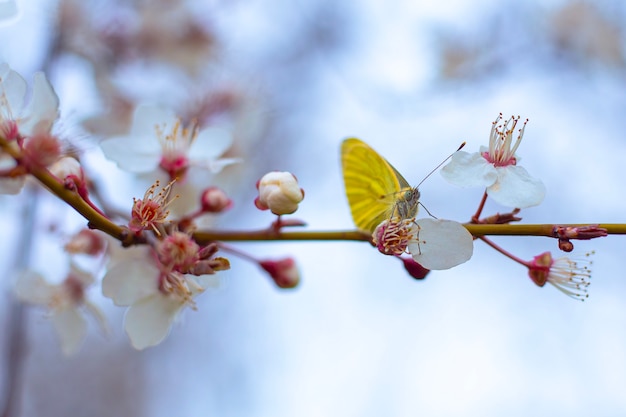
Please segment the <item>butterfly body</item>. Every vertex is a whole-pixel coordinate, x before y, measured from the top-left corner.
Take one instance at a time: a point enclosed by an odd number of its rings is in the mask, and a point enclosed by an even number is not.
[[[417,187],[415,187],[400,193],[396,200],[395,205],[392,211],[392,217],[398,217],[404,219],[414,218],[418,212],[418,208],[420,193]]]
[[[341,150],[343,173],[346,193],[355,225],[360,229],[372,232],[383,221],[395,217],[403,219],[409,219],[415,217],[418,211],[420,194],[417,187],[411,187],[401,174],[385,159],[368,145],[356,138],[350,138],[343,141]]]

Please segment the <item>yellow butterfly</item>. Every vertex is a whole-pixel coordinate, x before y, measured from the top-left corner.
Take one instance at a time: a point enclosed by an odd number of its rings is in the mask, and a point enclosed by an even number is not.
[[[360,229],[371,232],[383,221],[395,217],[402,219],[407,219],[415,217],[418,211],[419,200],[420,194],[417,187],[411,187],[404,177],[386,160],[368,145],[356,138],[348,138],[343,141],[341,149],[342,166],[346,193],[355,225]]]
[[[418,189],[419,185],[449,159],[454,153],[450,155],[429,173],[416,187],[412,187],[406,180],[391,164],[368,145],[356,138],[348,138],[343,141],[341,151],[343,174],[346,193],[355,225],[360,229],[371,232],[383,221],[396,217],[402,220],[414,218],[418,213],[420,193]],[[458,151],[466,145],[464,141],[457,150]]]

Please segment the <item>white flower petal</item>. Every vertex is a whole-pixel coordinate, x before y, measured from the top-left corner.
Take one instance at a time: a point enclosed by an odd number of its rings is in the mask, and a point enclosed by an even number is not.
[[[508,167],[497,168],[498,172],[498,181],[487,189],[487,193],[491,197],[498,203],[507,207],[520,208],[525,208],[538,205],[544,200],[546,190],[544,185],[541,181],[530,176],[524,168],[519,166],[506,166]]]
[[[71,355],[77,351],[86,334],[86,321],[79,309],[74,307],[64,308],[64,309],[55,311],[52,316],[53,325],[60,339],[62,350],[65,355]]]
[[[11,113],[7,115],[14,119],[18,118],[23,110],[27,88],[27,84],[24,78],[19,74],[11,69],[7,64],[3,64],[3,68],[0,72],[2,76],[1,83],[2,94],[3,94],[7,101],[6,105]],[[5,113],[6,109],[2,112]]]
[[[13,195],[17,194],[21,191],[25,184],[26,176],[21,176],[14,178],[0,178],[0,194],[4,194]]]
[[[85,309],[94,317],[104,334],[109,334],[110,332],[109,326],[106,317],[100,308],[89,300],[85,300],[84,305]]]
[[[18,194],[21,190],[25,183],[26,177],[27,176],[24,175],[13,178],[8,177],[4,178],[0,178],[0,194],[7,194],[11,195]],[[17,166],[17,162],[11,157],[7,154],[0,153],[0,170],[11,170]],[[1,121],[1,115],[0,118]]]
[[[463,187],[473,187],[477,186],[486,187],[492,185],[497,179],[497,172],[493,165],[488,162],[480,153],[476,153],[470,154],[463,151],[458,151],[452,157],[450,162],[440,170],[441,176],[449,182],[455,185]]]
[[[20,124],[20,133],[27,135],[31,135],[40,132],[50,132],[53,122],[58,118],[59,112],[59,100],[53,88],[43,73],[39,72],[34,75],[32,95],[28,106],[25,110],[23,119]]]
[[[156,345],[163,341],[168,334],[172,324],[178,313],[184,305],[173,297],[158,294],[140,301],[134,304],[128,309],[125,319],[125,329],[131,341],[133,347],[140,350],[152,346]]]
[[[136,301],[150,296],[159,293],[158,284],[159,270],[147,259],[132,259],[126,262],[120,262],[108,270],[102,281],[102,289],[103,295],[113,300],[116,305],[123,306],[130,305]]]
[[[20,301],[26,302],[34,304],[47,305],[51,300],[56,291],[56,287],[50,284],[39,274],[30,270],[25,270],[19,274],[15,283],[14,290],[15,294]]]
[[[242,158],[221,158],[223,159],[218,159],[210,161],[209,161],[208,165],[208,169],[213,173],[219,173],[225,167],[234,164],[242,162]]]
[[[116,163],[120,169],[136,173],[150,172],[157,168],[160,162],[162,149],[157,137],[152,137],[144,135],[140,136],[118,136],[103,140],[100,144],[100,146],[106,158]]]
[[[135,173],[145,173],[155,170],[160,163],[163,151],[157,130],[157,125],[165,135],[169,134],[177,119],[174,113],[169,109],[155,105],[141,105],[136,108],[130,133],[126,135],[112,137],[104,140],[99,144],[105,156],[116,163],[120,169]]]
[[[221,281],[218,274],[207,274],[198,276],[190,275],[185,275],[186,280],[192,280],[203,290],[201,291],[194,288],[192,291],[194,296],[200,293],[210,287],[215,288],[219,287]]]
[[[196,161],[207,163],[209,161],[215,159],[223,154],[232,146],[233,138],[230,132],[224,129],[213,127],[208,127],[199,131],[189,151],[189,155]]]
[[[153,137],[158,144],[157,126],[162,129],[167,133],[173,128],[177,120],[175,113],[170,109],[158,105],[148,104],[141,104],[135,110],[131,130],[129,136],[133,137],[140,136],[146,136]]]
[[[427,269],[436,270],[448,269],[465,262],[470,259],[473,253],[473,238],[466,228],[458,222],[447,220],[437,220],[426,218],[415,221],[420,230],[418,236],[419,241],[414,241],[408,245],[408,249],[414,260]]]

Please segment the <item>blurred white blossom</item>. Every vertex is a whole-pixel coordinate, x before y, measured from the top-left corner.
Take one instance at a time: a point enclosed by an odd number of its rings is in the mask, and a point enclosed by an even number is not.
[[[128,135],[111,137],[101,142],[101,147],[106,157],[116,163],[121,169],[135,173],[148,173],[160,168],[169,175],[170,180],[177,179],[182,180],[191,166],[196,166],[208,169],[212,172],[217,173],[225,166],[238,161],[230,158],[219,159],[230,147],[233,141],[232,135],[224,129],[212,127],[201,129],[193,122],[187,127],[183,126],[181,121],[172,110],[156,105],[139,105],[135,111],[131,128]]]
[[[85,292],[95,281],[92,275],[72,264],[70,271],[65,280],[58,284],[49,283],[41,274],[29,270],[23,271],[18,277],[14,288],[16,296],[20,301],[45,307],[49,314],[60,341],[63,353],[69,355],[75,353],[78,349],[87,332],[87,324],[84,316],[87,311],[95,317],[102,329],[106,331],[106,321],[100,309],[86,298]]]

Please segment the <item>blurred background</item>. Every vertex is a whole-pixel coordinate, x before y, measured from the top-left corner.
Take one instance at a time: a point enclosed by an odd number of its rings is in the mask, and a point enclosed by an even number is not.
[[[530,118],[519,153],[523,167],[547,185],[544,204],[521,212],[525,223],[625,223],[624,116],[626,109],[626,4],[621,1],[475,1],[271,0],[187,1],[32,0],[18,2],[20,15],[0,28],[0,58],[30,81],[34,72],[45,71],[61,100],[60,134],[82,154],[88,170],[114,205],[130,208],[132,197],[142,196],[150,180],[123,174],[100,154],[99,140],[128,130],[135,105],[152,101],[172,106],[182,117],[231,129],[236,141],[229,153],[245,162],[200,180],[226,189],[235,202],[234,210],[209,221],[214,228],[247,230],[266,227],[274,218],[254,208],[255,182],[268,170],[287,170],[296,174],[307,195],[295,217],[306,221],[311,230],[352,228],[340,172],[339,147],[344,137],[357,136],[372,145],[415,185],[464,140],[470,153],[487,144],[491,123],[499,113]],[[101,336],[94,322],[80,352],[65,358],[43,309],[24,309],[19,379],[9,380],[3,371],[0,392],[12,392],[15,416],[172,416],[448,416],[469,415],[492,416],[614,416],[626,414],[626,285],[624,281],[624,237],[611,237],[575,243],[574,257],[595,249],[590,298],[582,304],[549,287],[535,287],[524,269],[477,241],[472,260],[452,270],[433,272],[423,282],[411,279],[397,260],[374,253],[368,244],[352,242],[247,243],[236,246],[261,258],[295,257],[302,276],[299,288],[282,291],[255,265],[231,256],[232,270],[221,273],[222,285],[198,297],[198,311],[185,311],[164,343],[141,352],[133,350],[122,328],[124,311],[94,289],[92,299],[106,312],[112,334]],[[78,231],[85,221],[42,193],[32,225],[37,232],[29,250],[32,267],[52,281],[62,279],[68,263],[61,250],[62,238]],[[0,198],[1,329],[11,329],[15,256],[23,255],[18,243],[28,227],[20,216],[33,202],[28,195]],[[455,188],[435,174],[420,187],[423,204],[437,217],[466,221],[475,212],[483,190]],[[525,260],[557,247],[553,240],[535,237],[497,238],[492,239]],[[9,331],[0,330],[0,370],[8,366]],[[488,201],[484,215],[508,210]]]

